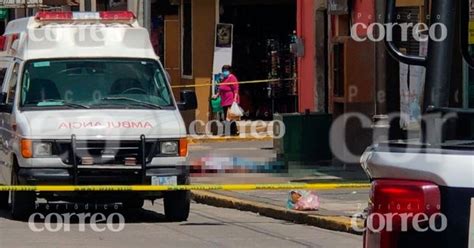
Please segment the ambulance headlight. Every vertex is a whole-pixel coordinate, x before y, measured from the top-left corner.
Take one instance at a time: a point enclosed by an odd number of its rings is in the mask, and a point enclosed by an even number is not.
[[[52,143],[48,142],[40,142],[36,143],[37,142],[33,143],[33,157],[44,157],[51,156],[52,154]]]
[[[178,141],[167,141],[161,143],[161,154],[168,155],[177,155],[179,152],[179,145]]]

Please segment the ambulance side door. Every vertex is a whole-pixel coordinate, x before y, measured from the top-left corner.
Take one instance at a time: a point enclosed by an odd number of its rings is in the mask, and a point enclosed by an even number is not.
[[[0,185],[8,185],[10,181],[10,177],[9,173],[10,169],[8,169],[9,163],[9,151],[8,145],[10,134],[8,134],[8,130],[11,128],[6,126],[10,121],[6,119],[10,116],[3,112],[0,112]],[[13,69],[13,63],[9,62],[0,62],[0,91],[1,89],[0,98],[0,104],[5,104],[7,100],[8,88],[9,76]]]

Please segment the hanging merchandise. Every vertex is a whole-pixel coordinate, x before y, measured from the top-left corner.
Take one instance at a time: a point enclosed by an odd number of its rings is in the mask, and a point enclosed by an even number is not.
[[[426,69],[420,66],[414,66],[400,63],[400,112],[401,112],[400,123],[401,128],[407,130],[420,130],[420,123],[422,115],[421,103],[423,102],[423,97],[425,81]],[[428,46],[428,42],[420,42],[420,56],[426,56]]]
[[[294,32],[284,37],[286,39],[268,39],[267,42],[268,79],[280,79],[295,78],[296,74],[296,58],[291,49],[291,44],[298,40]],[[297,92],[296,81],[288,80],[282,80],[280,81],[274,82],[268,85],[266,89],[268,98],[270,98],[271,102],[272,113],[285,113],[297,111]]]

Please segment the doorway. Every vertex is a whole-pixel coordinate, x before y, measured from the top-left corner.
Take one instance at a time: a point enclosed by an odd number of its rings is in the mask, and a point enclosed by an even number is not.
[[[271,83],[242,84],[240,87],[241,103],[248,119],[271,120],[274,113],[288,113],[297,111],[297,96],[295,80],[283,80],[294,78],[296,73],[296,59],[290,51],[290,44],[295,41],[296,19],[296,0],[263,0],[249,1],[221,0],[219,10],[220,22],[234,24],[233,63],[233,70],[240,81],[248,81],[274,79],[281,79]]]

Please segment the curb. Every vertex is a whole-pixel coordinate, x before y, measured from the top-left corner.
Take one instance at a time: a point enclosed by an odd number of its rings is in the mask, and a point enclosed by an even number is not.
[[[225,196],[205,191],[192,191],[192,199],[198,203],[217,207],[234,209],[252,212],[264,216],[296,223],[309,225],[325,229],[335,231],[345,232],[360,235],[363,233],[357,231],[352,228],[351,218],[342,216],[333,216],[309,215],[305,213],[271,205]],[[358,221],[358,226],[362,226],[362,221]]]
[[[263,141],[273,141],[274,137],[266,135],[268,136],[266,136],[257,138],[258,137],[221,137],[217,136],[198,138],[188,137],[188,143],[191,144],[215,143],[226,142],[242,142]]]

